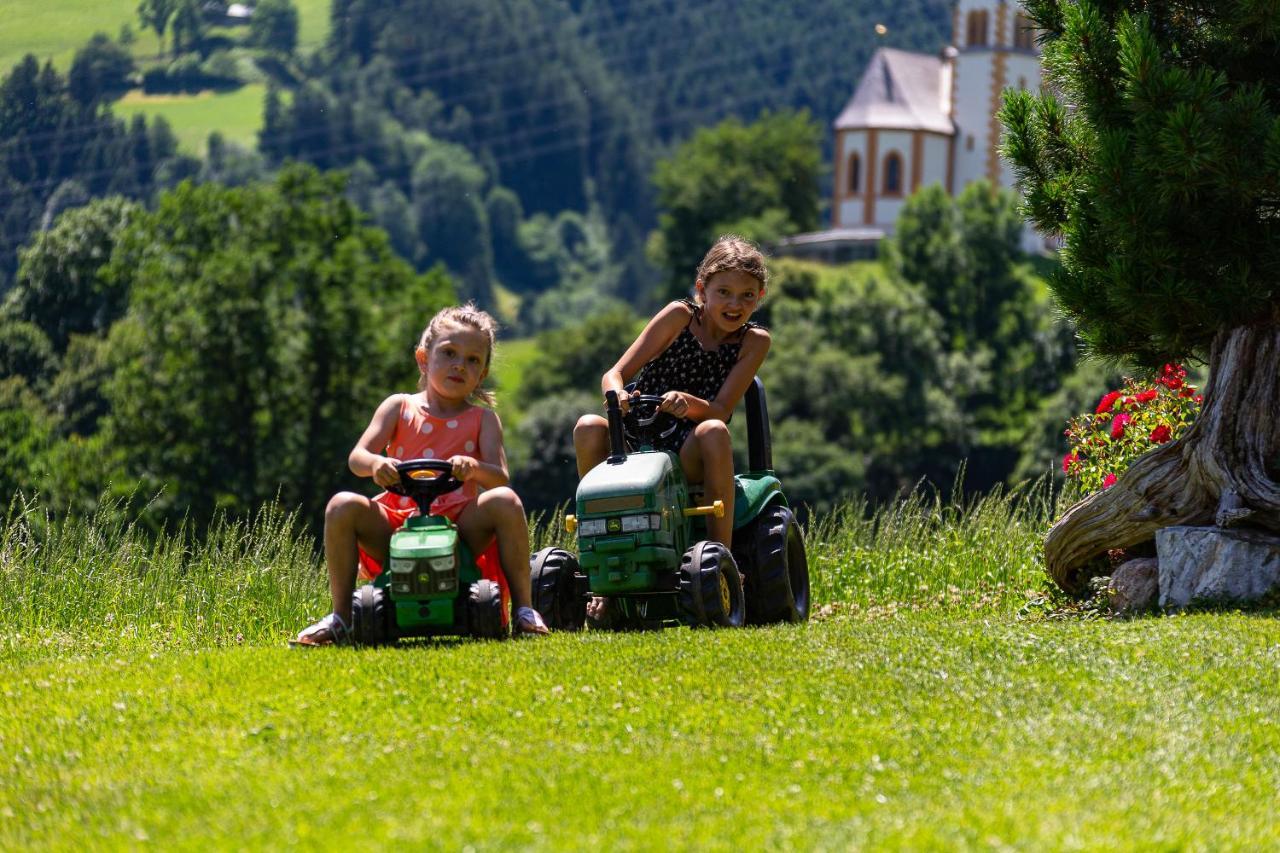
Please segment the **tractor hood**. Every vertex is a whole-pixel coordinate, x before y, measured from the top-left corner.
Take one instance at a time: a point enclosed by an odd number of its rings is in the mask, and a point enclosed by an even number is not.
[[[672,470],[671,456],[665,452],[632,453],[619,463],[602,462],[586,474],[581,481],[576,494],[577,510],[580,515],[648,508],[652,509],[656,492]]]

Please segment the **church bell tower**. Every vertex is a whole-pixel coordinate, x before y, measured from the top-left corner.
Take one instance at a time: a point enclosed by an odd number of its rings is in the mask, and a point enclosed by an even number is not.
[[[1039,49],[1036,40],[1036,32],[1017,0],[957,0],[953,5],[952,51],[947,51],[953,63],[951,117],[956,125],[955,150],[955,186],[957,190],[972,181],[983,179],[1007,188],[1013,185],[1012,171],[1001,159],[998,152],[1001,127],[996,115],[1002,104],[1002,91],[1007,88],[1036,90],[1040,85]]]

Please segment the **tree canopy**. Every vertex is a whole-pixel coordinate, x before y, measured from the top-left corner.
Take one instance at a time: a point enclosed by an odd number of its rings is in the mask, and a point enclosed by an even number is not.
[[[719,235],[730,231],[761,243],[817,227],[821,128],[803,112],[766,114],[747,126],[733,118],[697,133],[657,166],[654,177],[661,214],[651,253],[664,272],[666,296],[687,295],[701,259]]]
[[[1043,32],[1043,54],[1050,87],[1041,93],[1009,93],[1001,117],[1008,131],[1005,146],[1026,195],[1026,209],[1042,230],[1062,236],[1061,270],[1050,280],[1059,302],[1076,322],[1085,345],[1102,356],[1129,357],[1150,365],[1190,356],[1205,357],[1216,334],[1225,327],[1280,322],[1280,67],[1275,61],[1280,22],[1274,3],[1250,0],[1210,3],[1182,0],[1157,4],[1111,0],[1027,0],[1026,8]]]

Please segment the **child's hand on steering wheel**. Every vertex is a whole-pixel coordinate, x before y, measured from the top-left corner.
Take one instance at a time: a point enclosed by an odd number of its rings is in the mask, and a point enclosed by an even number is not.
[[[377,456],[372,463],[371,476],[375,483],[384,488],[399,483],[400,478],[396,467],[398,460],[383,456]]]
[[[661,412],[666,412],[677,418],[683,418],[687,417],[689,410],[688,396],[685,392],[675,391],[669,391],[662,395],[663,401],[657,410]]]
[[[454,455],[448,460],[452,466],[452,475],[459,481],[465,482],[475,476],[478,471],[479,462],[475,458],[464,455]]]
[[[618,405],[623,416],[627,415],[635,398],[642,395],[638,390],[634,390],[629,393],[625,390],[619,390],[617,393]]]

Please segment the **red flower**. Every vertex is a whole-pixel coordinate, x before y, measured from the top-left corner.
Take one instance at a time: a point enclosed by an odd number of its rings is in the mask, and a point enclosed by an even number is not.
[[[1134,398],[1137,403],[1144,404],[1152,401],[1156,399],[1158,395],[1158,390],[1154,388],[1141,392]]]
[[[1111,436],[1113,440],[1117,440],[1122,437],[1126,426],[1131,420],[1132,416],[1126,413],[1120,413],[1113,419],[1111,430]]]
[[[1073,452],[1065,456],[1062,461],[1062,468],[1064,473],[1070,473],[1070,469],[1077,463],[1079,462],[1079,458],[1078,454]]]
[[[1169,426],[1165,424],[1159,424],[1150,434],[1150,440],[1158,444],[1163,444],[1171,440],[1171,430]]]
[[[1108,473],[1103,481],[1102,488],[1105,489],[1109,488],[1115,484],[1117,480],[1116,474]]]
[[[1166,363],[1163,367],[1161,376],[1157,381],[1172,390],[1176,390],[1182,387],[1184,379],[1186,375],[1186,370],[1180,365]]]
[[[1118,391],[1112,391],[1102,397],[1095,411],[1098,414],[1110,412],[1116,400],[1121,399],[1122,393]]]
[[[1197,404],[1202,404],[1204,399],[1202,395],[1196,395],[1194,398],[1194,402]]]

